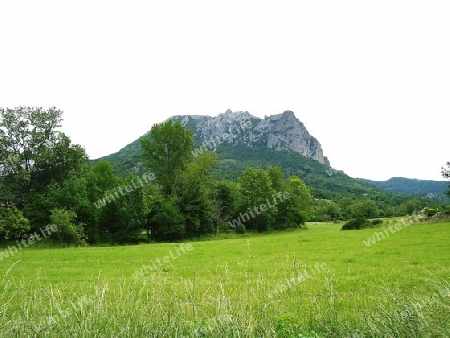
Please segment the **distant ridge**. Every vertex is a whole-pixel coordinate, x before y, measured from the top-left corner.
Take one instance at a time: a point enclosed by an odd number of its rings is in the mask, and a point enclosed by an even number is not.
[[[425,197],[433,199],[449,200],[445,193],[448,189],[449,182],[445,181],[438,181],[428,180],[412,179],[400,177],[393,177],[388,180],[384,181],[375,181],[367,179],[359,179],[376,187],[390,192],[402,194],[407,195],[411,195]]]

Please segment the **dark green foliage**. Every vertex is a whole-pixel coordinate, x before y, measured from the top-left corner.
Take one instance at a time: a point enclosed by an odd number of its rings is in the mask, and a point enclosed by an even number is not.
[[[284,208],[284,212],[279,212],[280,216],[284,217],[284,222],[280,223],[286,228],[294,228],[299,227],[312,217],[313,210],[312,207],[312,197],[304,182],[299,177],[293,176],[286,181],[285,188],[283,191],[283,200],[278,207],[280,210]]]
[[[299,176],[306,184],[315,198],[334,199],[344,196],[355,196],[366,193],[372,193],[377,192],[377,189],[349,177],[341,172],[337,172],[330,177],[327,173],[329,167],[318,162],[291,151],[278,151],[261,147],[232,146],[228,144],[222,144],[217,148],[217,152],[221,161],[214,172],[215,177],[220,178],[224,178],[236,180],[247,167],[262,168],[266,169],[274,166],[282,168],[284,176]]]
[[[354,200],[348,197],[343,197],[337,201],[337,203],[341,210],[343,220],[344,219],[350,219],[351,217],[350,206],[353,204]]]
[[[229,227],[228,221],[236,217],[237,217],[239,206],[242,205],[242,198],[239,184],[234,182],[226,181],[215,181],[214,188],[212,193],[213,205],[213,216],[216,226],[223,226],[224,222]]]
[[[156,176],[157,181],[161,187],[161,193],[166,197],[171,197],[178,181],[179,176],[192,161],[193,156],[191,152],[194,148],[194,142],[192,132],[184,128],[180,121],[174,123],[170,120],[163,123],[154,125],[151,129],[148,137],[141,138],[141,145],[143,153],[144,163]]]
[[[185,220],[183,216],[176,206],[169,199],[168,201],[161,197],[158,197],[150,202],[150,210],[147,216],[147,220],[148,232],[151,238],[156,241],[173,241],[182,239],[185,235]]]
[[[88,243],[95,243],[101,240],[99,229],[99,221],[101,210],[95,207],[94,203],[96,199],[102,197],[106,191],[102,192],[99,187],[99,183],[95,178],[94,169],[87,162],[83,169],[76,172],[71,172],[66,180],[62,182],[54,183],[50,184],[42,193],[34,193],[32,202],[23,210],[33,225],[32,230],[36,230],[49,223],[50,209],[69,209],[76,213],[78,221],[85,224],[85,233]]]
[[[339,171],[331,171],[330,167],[291,151],[277,151],[273,149],[269,149],[263,144],[252,147],[234,146],[227,143],[222,143],[216,148],[220,161],[213,169],[213,178],[221,180],[237,181],[246,168],[250,167],[267,169],[271,167],[281,167],[285,176],[298,176],[305,182],[315,199],[325,199],[337,202],[343,198],[347,198],[353,201],[358,199],[362,196],[375,201],[380,212],[380,216],[386,217],[402,215],[402,211],[398,207],[410,198],[406,196],[397,195],[386,192],[360,180],[352,178]],[[133,143],[116,153],[107,157],[116,169],[120,176],[136,167],[136,163],[142,162],[141,150],[137,144]],[[348,218],[352,216],[342,209],[342,218]],[[433,200],[421,198],[422,203],[433,203]],[[200,145],[202,140],[197,139],[195,144]]]
[[[244,224],[241,224],[235,227],[235,232],[238,234],[245,234],[247,232],[246,228]]]
[[[192,133],[183,127],[179,121],[173,122],[169,120],[159,125],[152,126],[148,138],[142,138],[141,144],[144,151],[145,165],[156,174],[156,178],[160,192],[160,196],[156,195],[154,200],[148,202],[150,211],[147,218],[148,225],[150,229],[151,238],[158,241],[165,240],[175,240],[214,233],[213,212],[213,204],[210,198],[213,188],[211,173],[211,168],[217,161],[216,155],[208,152],[197,157],[194,163],[192,152],[194,144]],[[160,200],[162,196],[166,200]]]
[[[376,217],[379,215],[379,211],[376,204],[373,200],[367,199],[360,199],[362,200],[357,200],[352,203],[349,207],[349,211],[352,218],[367,218]]]
[[[195,237],[204,234],[211,234],[214,230],[213,226],[212,203],[208,197],[204,187],[203,188],[200,182],[192,182],[189,184],[183,182],[187,185],[182,194],[178,198],[176,203],[185,220],[185,236],[189,238]]]
[[[62,133],[55,130],[62,120],[62,112],[53,107],[47,110],[40,108],[19,107],[14,109],[6,109],[0,108],[0,178],[2,182],[3,189],[1,189],[0,202],[15,206],[21,209],[25,208],[33,199],[34,194],[43,192],[49,184],[62,182],[67,178],[71,171],[76,171],[87,162],[87,157],[83,149],[77,145],[72,145],[70,139]]]
[[[382,220],[377,219],[377,220],[370,221],[366,219],[362,218],[356,218],[347,222],[343,225],[341,230],[357,230],[379,226],[381,223],[382,225]]]
[[[121,179],[116,176],[112,167],[108,161],[100,160],[94,165],[93,165],[86,178],[87,188],[87,198],[89,202],[89,209],[91,211],[88,217],[89,219],[83,217],[84,213],[81,211],[76,212],[86,225],[86,233],[90,243],[96,243],[104,241],[108,239],[108,225],[105,225],[106,212],[102,208],[103,202],[109,191],[113,191],[113,189],[118,187],[121,183]],[[102,222],[104,226],[100,226]]]
[[[81,222],[87,225],[95,224],[97,218],[96,209],[89,197],[89,190],[94,187],[89,185],[88,176],[87,171],[84,175],[79,172],[79,173],[71,175],[63,184],[53,184],[49,186],[45,194],[45,198],[47,202],[47,210],[50,208],[59,208],[63,209],[68,207],[77,214],[77,219]]]
[[[174,190],[174,194],[176,197],[176,205],[185,218],[185,236],[189,238],[205,234],[212,234],[214,230],[213,214],[214,214],[212,197],[213,193],[213,183],[211,175],[211,167],[217,162],[216,153],[208,152],[197,157],[195,162],[191,163],[184,172],[179,175],[180,179]]]
[[[247,215],[250,219],[245,221],[249,229],[260,232],[268,230],[274,225],[277,209],[273,199],[276,193],[271,184],[270,178],[266,170],[261,169],[247,168],[244,172],[240,180],[241,193],[242,199],[242,205],[240,209],[242,213]],[[263,212],[257,212],[261,205],[265,205],[268,209]]]
[[[342,227],[342,230],[359,230],[368,227],[370,222],[368,220],[361,218],[357,218],[355,219],[351,219],[351,220],[346,222]]]
[[[282,174],[283,176],[282,169],[279,167],[270,167],[268,170],[268,174],[270,178],[272,186],[272,188],[276,191],[281,191],[283,188],[283,179]]]
[[[402,214],[412,214],[412,213],[420,211],[424,206],[423,202],[417,198],[412,198],[403,203],[402,204],[400,207]]]
[[[112,165],[108,161],[104,160],[100,160],[93,166],[90,175],[90,184],[93,186],[90,190],[90,200],[96,201],[100,198],[103,197],[106,191],[114,188],[118,185],[120,180],[115,174]]]
[[[81,205],[87,206],[87,201],[82,199],[85,185],[79,181],[86,167],[90,166],[88,159],[83,148],[77,145],[73,145],[68,137],[57,130],[62,120],[62,112],[53,107],[45,111],[41,108],[20,107],[12,109],[0,109],[0,204],[17,207],[30,222],[30,230],[35,231],[49,222],[51,208],[74,208],[78,212],[83,213]],[[85,216],[91,212],[85,208]]]
[[[27,218],[24,217],[21,211],[15,208],[0,208],[0,240],[14,240],[19,239],[26,233],[30,230],[30,224]]]
[[[146,216],[144,204],[143,191],[142,187],[138,186],[135,189],[132,182],[137,183],[138,177],[131,175],[119,183],[119,187],[111,191],[107,191],[105,195],[114,197],[112,201],[107,203],[100,211],[100,234],[102,242],[106,240],[119,243],[130,243],[137,242],[146,220]],[[130,192],[126,191],[126,187],[132,188]]]
[[[86,239],[84,233],[84,225],[81,223],[75,223],[77,216],[75,212],[63,209],[52,209],[50,218],[51,224],[57,225],[58,230],[51,236],[57,239],[62,243],[77,245],[82,245],[86,243]]]
[[[226,233],[224,234],[232,233],[233,229],[234,228],[230,227],[229,223],[225,222],[222,222],[217,226],[216,231],[216,235],[221,234]]]
[[[377,226],[382,224],[383,222],[383,220],[379,219],[375,219],[370,221],[371,222],[373,226]]]
[[[339,204],[333,201],[329,200],[314,200],[314,212],[313,221],[334,221],[339,220],[343,218],[342,210]]]

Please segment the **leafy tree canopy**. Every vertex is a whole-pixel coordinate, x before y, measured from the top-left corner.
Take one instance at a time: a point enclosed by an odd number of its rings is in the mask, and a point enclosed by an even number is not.
[[[194,141],[192,132],[184,128],[180,121],[174,122],[169,120],[163,123],[154,125],[151,129],[148,136],[141,139],[141,145],[144,158],[144,162],[147,167],[155,173],[157,182],[160,184],[163,195],[167,197],[171,196],[180,174],[192,161],[193,154],[191,153],[194,148]]]
[[[30,200],[31,193],[42,192],[50,183],[62,181],[68,177],[70,171],[77,170],[88,161],[84,149],[77,145],[72,145],[70,139],[63,133],[57,130],[62,120],[62,112],[54,107],[47,110],[41,108],[19,107],[12,109],[0,109],[0,175],[3,187],[0,198],[3,204],[16,206],[20,209],[24,208]]]

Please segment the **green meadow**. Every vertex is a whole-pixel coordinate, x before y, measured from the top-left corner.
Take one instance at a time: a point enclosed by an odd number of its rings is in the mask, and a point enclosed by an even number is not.
[[[181,243],[102,247],[47,247],[37,244],[0,259],[0,337],[285,337],[450,337],[450,222],[415,223],[387,235],[369,246],[363,242],[384,228],[353,231],[340,231],[342,224],[308,224],[307,229],[267,234],[253,234]],[[0,252],[8,249],[1,246]]]

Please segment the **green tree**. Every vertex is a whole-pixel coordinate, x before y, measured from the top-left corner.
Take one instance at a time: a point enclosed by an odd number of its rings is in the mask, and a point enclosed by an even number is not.
[[[175,189],[176,201],[178,208],[185,218],[185,233],[187,237],[192,237],[204,234],[211,234],[213,231],[213,203],[211,197],[213,193],[213,182],[211,172],[211,167],[218,163],[217,153],[212,152],[206,152],[198,156],[195,162],[190,164],[180,176],[179,183]]]
[[[277,213],[277,208],[273,199],[275,195],[275,191],[272,187],[270,177],[266,170],[260,169],[255,169],[250,167],[245,170],[240,179],[242,202],[241,214],[244,222],[248,224],[250,228],[259,232],[265,231],[272,227],[275,221],[275,217]],[[261,210],[261,204],[266,206],[265,211]]]
[[[379,212],[378,208],[376,204],[373,200],[365,199],[363,200],[356,201],[351,204],[349,208],[350,212],[352,218],[360,218],[365,219],[363,218],[377,217],[379,213]]]
[[[85,244],[84,229],[84,225],[81,223],[75,223],[77,216],[75,212],[68,210],[54,208],[56,209],[51,210],[51,214],[50,219],[51,223],[57,226],[58,230],[52,234],[53,237],[58,239],[60,242],[68,244],[81,245]]]
[[[239,207],[242,203],[242,197],[240,191],[240,184],[235,182],[223,180],[215,182],[213,194],[213,216],[216,228],[216,232],[218,232],[220,227],[224,224],[225,229],[230,228],[228,222],[232,219],[238,216]]]
[[[142,238],[141,234],[146,226],[146,209],[144,203],[144,189],[136,184],[137,188],[133,187],[133,182],[137,182],[138,178],[134,175],[129,175],[118,183],[119,188],[107,191],[104,195],[112,196],[100,210],[100,219],[99,223],[101,240],[108,240],[112,242],[125,243],[134,243],[139,242]],[[122,191],[127,193],[119,193],[121,187]]]
[[[300,226],[306,222],[311,217],[313,212],[312,203],[312,197],[305,183],[297,176],[291,176],[286,182],[283,196],[283,200],[278,207],[281,218],[281,223],[277,225],[279,229],[290,228],[295,228]]]
[[[67,178],[71,171],[77,171],[88,159],[83,149],[77,145],[72,145],[70,139],[65,135],[57,130],[62,120],[62,111],[55,108],[45,110],[41,108],[20,107],[13,109],[0,108],[0,176],[3,187],[0,202],[9,205],[13,205],[20,209],[24,209],[33,199],[33,194],[43,192],[50,183],[61,182]]]
[[[149,203],[149,212],[147,215],[147,220],[148,232],[152,240],[159,241],[170,241],[179,240],[185,237],[185,221],[184,217],[173,202],[172,200],[159,196],[152,199]]]
[[[342,211],[342,215],[344,219],[348,219],[352,217],[351,212],[351,206],[354,202],[354,200],[348,197],[344,197],[340,199],[337,202]]]
[[[99,160],[92,168],[90,172],[89,179],[89,183],[91,188],[89,190],[89,197],[91,201],[97,201],[101,198],[105,196],[105,192],[114,188],[118,186],[119,182],[119,179],[114,172],[112,165],[108,161],[104,160]]]
[[[107,216],[107,212],[102,208],[108,204],[108,192],[112,191],[120,185],[121,180],[115,175],[114,170],[109,162],[105,160],[100,160],[94,165],[92,167],[87,176],[87,195],[90,205],[93,209],[91,215],[91,220],[82,221],[86,223],[86,233],[88,238],[91,243],[95,243],[103,241],[107,239],[112,240],[108,229],[108,225],[106,220],[104,219],[112,216]]]
[[[402,215],[404,215],[411,214],[415,212],[419,212],[423,207],[423,203],[418,199],[416,198],[412,198],[403,203],[400,207],[400,211]]]
[[[314,201],[314,219],[321,222],[338,220],[342,218],[342,211],[339,205],[333,201],[321,199]]]
[[[277,193],[283,189],[283,178],[282,169],[279,167],[271,167],[267,170],[271,181],[272,187]]]
[[[188,130],[182,125],[180,121],[174,122],[169,120],[163,123],[154,125],[151,129],[148,136],[141,139],[141,145],[145,163],[147,167],[155,173],[156,179],[160,186],[162,195],[166,197],[171,197],[176,186],[179,181],[180,175],[192,161],[193,156],[191,152],[194,148],[194,142],[192,132]]]

